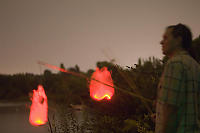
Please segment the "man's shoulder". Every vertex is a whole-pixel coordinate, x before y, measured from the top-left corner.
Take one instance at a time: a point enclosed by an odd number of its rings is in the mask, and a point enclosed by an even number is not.
[[[184,69],[190,69],[191,67],[195,67],[200,70],[200,64],[192,57],[188,54],[182,54],[175,56],[169,59],[167,63],[167,65],[170,65],[175,64],[183,66]]]
[[[175,65],[184,65],[188,60],[189,59],[185,59],[188,57],[183,57],[183,55],[177,55],[179,56],[175,56],[171,58],[167,61],[166,66]]]

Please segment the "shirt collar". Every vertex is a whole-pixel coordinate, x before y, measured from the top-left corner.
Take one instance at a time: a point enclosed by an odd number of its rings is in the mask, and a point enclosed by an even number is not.
[[[179,50],[181,51],[177,51],[174,56],[174,57],[178,55],[188,55],[189,53],[185,50]]]

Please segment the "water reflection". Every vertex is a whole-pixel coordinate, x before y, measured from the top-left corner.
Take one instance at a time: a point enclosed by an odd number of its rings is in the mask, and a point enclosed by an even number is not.
[[[30,126],[29,119],[29,108],[28,108],[26,103],[0,103],[0,119],[1,117],[0,126],[0,132],[3,133],[39,133],[49,133],[48,130],[48,125],[41,126],[39,127],[35,127],[31,125]]]

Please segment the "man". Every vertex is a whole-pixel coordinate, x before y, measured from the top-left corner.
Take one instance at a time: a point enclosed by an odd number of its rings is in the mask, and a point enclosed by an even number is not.
[[[166,55],[169,59],[166,64],[163,74],[162,74],[158,88],[156,107],[156,123],[155,132],[158,133],[200,133],[200,73],[200,67],[198,63],[191,57],[188,51],[191,47],[192,40],[192,36],[191,32],[188,27],[182,24],[178,24],[176,25],[168,26],[163,36],[163,40],[161,42],[163,54]]]

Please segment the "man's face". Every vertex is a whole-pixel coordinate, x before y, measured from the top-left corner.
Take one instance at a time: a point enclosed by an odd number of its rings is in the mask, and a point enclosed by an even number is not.
[[[163,54],[169,56],[173,54],[173,53],[176,49],[178,45],[178,41],[177,39],[173,37],[172,33],[173,29],[171,28],[167,28],[163,36],[163,38],[161,42],[160,43],[162,46],[162,50]]]

